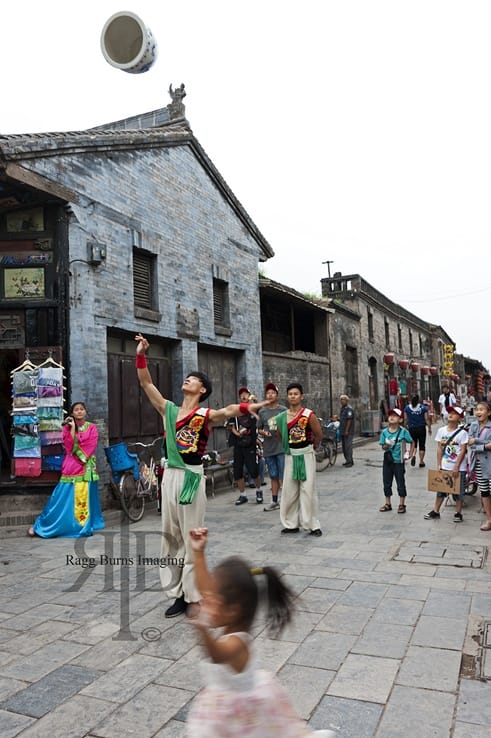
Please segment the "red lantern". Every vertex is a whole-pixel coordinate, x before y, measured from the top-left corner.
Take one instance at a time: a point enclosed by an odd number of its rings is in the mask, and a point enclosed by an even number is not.
[[[385,364],[392,365],[394,362],[395,357],[394,353],[386,353],[383,358]]]
[[[430,369],[430,373],[432,376],[436,376],[438,373],[438,367],[434,366],[431,366]]]
[[[411,369],[413,372],[417,372],[418,371],[420,366],[418,362],[412,362],[410,365]]]
[[[409,361],[406,359],[400,359],[398,362],[399,367],[403,370],[405,370],[407,369],[409,365]]]

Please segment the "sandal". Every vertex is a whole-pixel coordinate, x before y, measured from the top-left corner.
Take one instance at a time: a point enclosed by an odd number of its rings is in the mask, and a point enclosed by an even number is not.
[[[487,521],[489,522],[487,522],[480,526],[480,530],[483,531],[491,531],[491,522]]]
[[[382,506],[379,510],[381,512],[390,511],[392,510],[392,506],[390,504],[386,503],[386,504]]]
[[[406,513],[406,505],[404,504],[400,504],[398,508],[398,513]]]

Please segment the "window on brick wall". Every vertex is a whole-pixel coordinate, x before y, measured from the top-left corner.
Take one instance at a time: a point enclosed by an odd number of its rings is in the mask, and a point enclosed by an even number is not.
[[[385,343],[387,348],[391,347],[390,346],[390,336],[389,323],[386,319],[384,322],[385,334]]]
[[[368,335],[369,341],[373,342],[374,340],[374,323],[373,314],[371,310],[367,309],[368,332]]]
[[[357,347],[346,346],[345,353],[345,385],[347,394],[352,397],[356,397],[359,395],[358,374],[358,362]]]
[[[133,279],[134,301],[135,306],[151,310],[157,310],[155,282],[156,257],[152,254],[145,252],[140,249],[133,250]]]
[[[228,329],[230,325],[229,302],[228,283],[219,279],[213,278],[213,298],[214,320],[215,328],[223,328]]]

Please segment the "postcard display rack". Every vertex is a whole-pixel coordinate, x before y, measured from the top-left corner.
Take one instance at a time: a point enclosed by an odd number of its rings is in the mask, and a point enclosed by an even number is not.
[[[29,477],[40,477],[43,471],[60,471],[63,456],[62,433],[64,391],[63,382],[63,366],[54,361],[50,355],[45,361],[35,366],[28,358],[18,367],[11,372],[12,386],[12,422],[13,450],[12,454],[13,466],[12,472],[14,476]]]

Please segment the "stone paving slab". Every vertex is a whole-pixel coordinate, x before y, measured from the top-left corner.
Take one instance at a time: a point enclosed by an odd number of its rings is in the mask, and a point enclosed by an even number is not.
[[[193,696],[192,692],[167,686],[163,687],[155,684],[150,684],[124,704],[120,705],[119,709],[113,712],[91,730],[92,735],[102,738],[135,738],[135,726],[137,726],[137,738],[152,738],[157,730],[163,727],[175,714],[176,708],[186,704]]]
[[[487,726],[489,732],[491,729],[491,683],[468,680],[461,680],[460,689],[460,693],[457,702],[457,721],[467,723],[472,726],[476,725]]]
[[[14,713],[8,711],[0,710],[0,735],[4,738],[13,738],[19,734],[24,729],[34,722],[34,718]]]
[[[38,680],[45,676],[50,672],[68,662],[86,650],[88,647],[80,644],[65,642],[60,640],[42,647],[32,654],[25,656],[9,664],[4,668],[0,668],[0,675],[33,682]]]
[[[380,703],[385,703],[393,686],[394,680],[400,665],[400,661],[393,659],[369,656],[349,653],[344,661],[327,691],[328,695],[357,700]]]
[[[377,623],[389,623],[393,624],[414,626],[417,622],[421,613],[424,603],[420,601],[393,597],[386,595],[378,607],[374,612],[372,622]]]
[[[98,677],[99,672],[69,665],[63,665],[28,687],[18,691],[11,697],[0,704],[0,708],[38,718],[53,710],[57,705],[78,693],[81,689],[94,681]]]
[[[336,674],[334,670],[329,670],[312,667],[306,667],[290,664],[286,664],[278,673],[279,680],[285,688],[290,696],[295,709],[300,717],[306,720],[309,719],[313,711],[327,690]]]
[[[316,624],[315,629],[328,631],[350,635],[361,635],[366,624],[370,619],[375,611],[375,609],[352,606],[335,604],[321,620]]]
[[[352,653],[363,654],[373,656],[385,657],[393,659],[402,659],[406,653],[408,644],[413,634],[413,628],[409,626],[395,624],[390,622],[385,622],[383,626],[378,621],[372,621],[367,624],[362,634],[358,639],[352,649]]]
[[[466,619],[462,619],[428,616],[420,616],[420,618],[413,635],[411,643],[413,645],[426,646],[436,648],[443,648],[461,651],[463,646],[467,623]]]
[[[82,695],[91,696],[121,704],[129,700],[163,671],[173,663],[168,659],[156,658],[134,654],[119,664],[109,672],[105,673],[80,692]]]
[[[311,728],[320,729],[330,729],[343,738],[373,738],[376,734],[377,726],[384,706],[378,704],[332,696],[324,696],[310,721]]]
[[[459,618],[467,618],[469,614],[471,603],[471,596],[467,594],[463,594],[452,592],[438,591],[434,591],[429,593],[423,609],[423,615]]]
[[[418,738],[448,738],[451,727],[455,696],[447,693],[400,686],[395,686],[390,697],[377,732],[377,738],[407,738],[417,734]]]
[[[22,738],[83,738],[88,735],[93,735],[91,728],[98,724],[110,713],[116,710],[117,706],[113,703],[79,695],[68,700],[43,717],[36,721],[32,721],[30,726],[21,733]]]
[[[400,685],[453,692],[457,689],[461,659],[460,652],[434,648],[427,648],[411,645],[401,666],[396,682]]]

